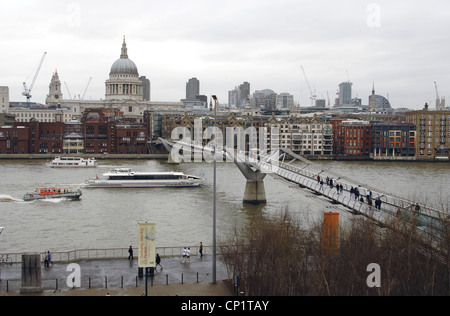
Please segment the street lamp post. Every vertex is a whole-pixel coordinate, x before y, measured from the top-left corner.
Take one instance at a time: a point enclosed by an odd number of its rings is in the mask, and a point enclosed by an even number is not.
[[[0,236],[2,234],[4,227],[0,227]],[[2,280],[1,277],[1,266],[0,269],[0,282]]]
[[[212,283],[217,285],[217,259],[216,255],[217,255],[216,232],[216,211],[217,179],[217,160],[216,156],[217,146],[217,112],[218,100],[217,96],[213,95],[212,97],[215,101],[214,108],[214,148],[213,152],[214,158],[214,176],[213,209],[213,254],[212,277]]]

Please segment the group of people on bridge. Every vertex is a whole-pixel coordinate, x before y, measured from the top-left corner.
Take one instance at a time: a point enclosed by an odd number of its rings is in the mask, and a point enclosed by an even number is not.
[[[363,203],[367,202],[367,203],[371,208],[374,204],[376,210],[381,210],[382,202],[379,196],[373,202],[372,192],[370,189],[366,191],[366,201],[361,194],[358,187],[354,187],[352,186],[350,190],[350,197]],[[326,181],[326,185],[330,187],[332,190],[335,185],[338,194],[342,194],[344,190],[344,186],[340,183],[335,184],[335,180],[327,176],[325,181]],[[318,174],[317,180],[320,185],[320,191],[324,191],[324,185],[325,183],[323,179]]]

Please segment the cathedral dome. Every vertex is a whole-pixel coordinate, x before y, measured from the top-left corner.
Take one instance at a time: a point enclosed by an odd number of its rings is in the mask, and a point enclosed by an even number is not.
[[[139,76],[138,70],[136,65],[133,61],[128,58],[126,42],[124,37],[124,41],[122,47],[122,52],[120,57],[121,58],[114,62],[114,63],[111,68],[110,75],[135,75]]]
[[[123,74],[139,75],[138,74],[138,72],[137,67],[133,61],[127,58],[123,58],[119,59],[113,64],[111,68],[110,75]]]

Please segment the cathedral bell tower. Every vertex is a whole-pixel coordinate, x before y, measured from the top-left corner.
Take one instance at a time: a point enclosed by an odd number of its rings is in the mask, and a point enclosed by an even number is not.
[[[52,77],[51,82],[49,86],[49,94],[47,95],[46,102],[45,100],[46,105],[56,105],[61,102],[61,101],[63,97],[61,89],[61,83],[57,70],[56,70]]]

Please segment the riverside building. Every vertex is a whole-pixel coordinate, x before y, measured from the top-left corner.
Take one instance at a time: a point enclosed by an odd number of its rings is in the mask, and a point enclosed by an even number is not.
[[[373,158],[377,160],[390,159],[388,160],[397,159],[401,159],[414,158],[416,154],[416,126],[411,123],[376,123],[372,125],[373,141]]]
[[[416,125],[417,130],[416,145],[416,160],[441,160],[446,161],[450,160],[450,110],[445,110],[429,109],[428,104],[426,104],[423,110],[407,112],[405,121]]]

